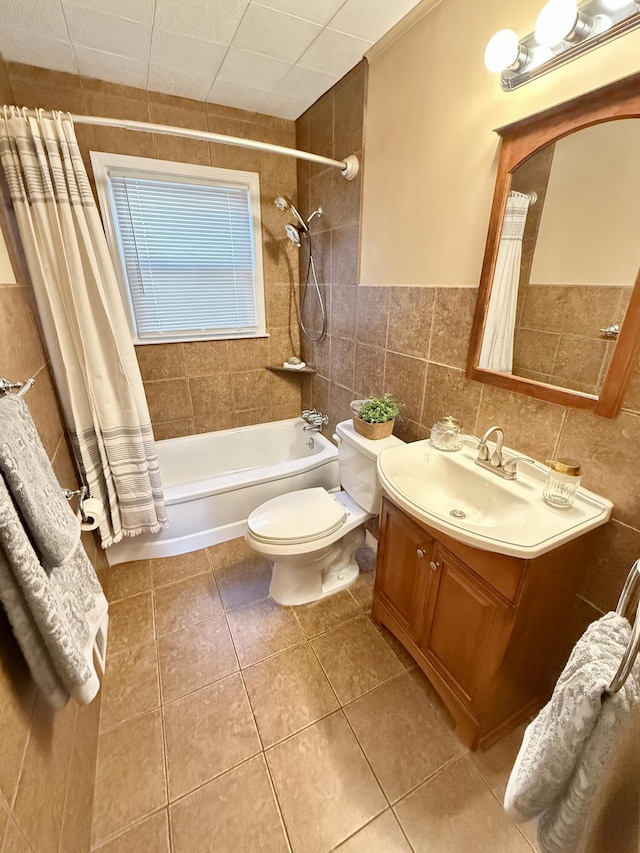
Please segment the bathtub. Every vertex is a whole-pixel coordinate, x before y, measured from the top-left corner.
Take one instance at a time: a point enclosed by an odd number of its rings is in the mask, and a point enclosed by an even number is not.
[[[304,421],[299,418],[159,441],[157,449],[170,525],[158,534],[147,534],[125,539],[106,550],[109,565],[136,560],[166,557],[196,550],[244,535],[246,521],[250,512],[269,499],[291,491],[320,486],[331,490],[339,487],[337,448],[321,433],[303,430]]]

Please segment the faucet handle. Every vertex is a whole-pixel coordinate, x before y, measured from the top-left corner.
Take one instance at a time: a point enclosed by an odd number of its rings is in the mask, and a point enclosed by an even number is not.
[[[535,465],[535,460],[524,456],[513,456],[504,463],[503,468],[504,472],[511,477],[516,478],[517,468],[517,463],[522,462],[526,462]]]
[[[477,448],[478,450],[478,455],[477,459],[481,461],[489,461],[489,449],[486,443],[480,440]]]

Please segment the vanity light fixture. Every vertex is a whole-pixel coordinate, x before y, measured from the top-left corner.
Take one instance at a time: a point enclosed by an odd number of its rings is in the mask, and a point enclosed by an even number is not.
[[[539,13],[534,32],[520,39],[513,30],[501,30],[492,37],[486,47],[484,59],[486,67],[491,71],[501,73],[501,88],[506,91],[512,90],[635,28],[640,25],[640,0],[587,0],[580,5],[574,0],[548,0]]]

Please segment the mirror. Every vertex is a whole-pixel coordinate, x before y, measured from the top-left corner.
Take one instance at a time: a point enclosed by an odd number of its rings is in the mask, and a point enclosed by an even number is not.
[[[640,74],[498,131],[503,138],[495,192],[469,357],[468,376],[540,398],[613,417],[619,407],[640,337],[640,287],[637,283],[640,257],[635,231],[640,217],[640,171],[635,163],[640,146],[640,97],[637,93]]]

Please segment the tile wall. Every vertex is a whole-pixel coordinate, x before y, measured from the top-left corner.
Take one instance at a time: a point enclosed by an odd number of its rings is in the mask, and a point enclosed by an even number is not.
[[[591,394],[599,392],[615,348],[615,340],[606,339],[600,331],[603,326],[622,322],[633,287],[586,285],[540,285],[530,284],[525,287],[515,335],[513,374]]]
[[[395,432],[407,441],[426,438],[436,419],[449,413],[461,418],[468,433],[478,434],[495,422],[504,428],[507,443],[540,460],[566,455],[582,460],[585,486],[609,498],[615,505],[611,522],[592,534],[582,584],[567,622],[566,642],[557,650],[558,659],[549,663],[549,679],[555,679],[566,658],[567,650],[588,623],[615,606],[622,584],[634,560],[640,556],[640,473],[636,449],[640,440],[640,362],[631,378],[620,414],[613,421],[465,379],[465,365],[477,293],[476,287],[401,286],[368,286],[365,280],[357,284],[359,213],[356,198],[351,198],[348,208],[339,200],[338,226],[334,221],[335,190],[349,192],[333,177],[331,195],[327,173],[299,170],[299,196],[302,200],[309,185],[311,209],[320,203],[330,211],[319,223],[320,260],[330,316],[328,338],[318,346],[303,342],[304,357],[318,370],[311,387],[310,403],[329,413],[330,426],[348,417],[350,400],[386,390],[405,404]],[[309,139],[312,149],[342,157],[367,137],[355,119],[365,113],[355,99],[365,97],[365,70],[359,65],[295,123],[299,148]],[[340,146],[343,129],[349,128],[349,144]],[[351,211],[348,224],[342,224],[345,208]],[[344,233],[351,234],[346,252]],[[357,184],[351,191],[360,196]]]
[[[361,173],[352,181],[347,181],[335,167],[323,167],[298,160],[298,197],[301,213],[306,219],[317,207],[322,207],[322,215],[314,219],[311,225],[313,253],[320,286],[329,314],[328,334],[321,342],[311,342],[302,337],[303,358],[317,370],[309,389],[315,407],[329,414],[330,422],[325,434],[330,435],[337,421],[345,417],[354,394],[357,355],[360,372],[365,371],[370,378],[371,392],[382,378],[376,375],[368,348],[357,352],[355,312],[358,276],[360,213],[364,134],[363,130],[367,65],[362,61],[296,121],[296,147],[339,160],[354,153],[360,158]],[[321,319],[316,292],[309,286],[303,317],[306,326],[315,338],[321,329]],[[300,262],[300,280],[305,281],[308,258],[307,251],[302,251]]]
[[[0,849],[18,853],[80,853],[89,849],[101,695],[89,706],[80,708],[72,701],[60,714],[51,712],[31,679],[4,612],[0,606],[0,828]],[[13,380],[35,377],[36,383],[27,400],[43,442],[61,484],[76,489],[77,481],[49,363],[38,329],[27,276],[22,265],[11,216],[4,199],[0,199],[0,219],[4,236],[0,235],[0,376]],[[3,62],[0,62],[0,94],[4,103],[14,102]],[[102,553],[98,551],[94,537],[86,537],[85,543],[89,556],[102,574]]]
[[[281,363],[299,350],[294,289],[298,282],[297,251],[284,235],[285,216],[274,207],[273,200],[278,194],[296,198],[296,166],[291,158],[231,146],[116,129],[79,126],[76,133],[91,175],[88,152],[92,150],[259,172],[262,204],[263,249],[268,338],[139,346],[137,352],[156,437],[160,439],[290,417],[299,414],[302,377],[275,375],[265,370],[266,365]],[[15,103],[91,115],[116,117],[199,129],[295,147],[295,129],[292,121],[132,88],[14,63],[7,63]]]

